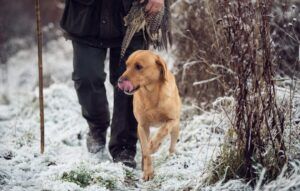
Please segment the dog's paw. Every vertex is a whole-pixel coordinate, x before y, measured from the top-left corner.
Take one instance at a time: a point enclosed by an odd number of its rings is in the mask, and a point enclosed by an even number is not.
[[[152,139],[149,143],[149,151],[151,154],[155,153],[158,149],[160,147],[161,143],[153,140]]]
[[[144,181],[148,181],[152,179],[153,179],[154,175],[154,171],[152,170],[148,170],[150,171],[144,171],[143,175],[143,179]]]
[[[176,154],[176,149],[174,149],[170,148],[169,151],[169,156],[172,156]]]

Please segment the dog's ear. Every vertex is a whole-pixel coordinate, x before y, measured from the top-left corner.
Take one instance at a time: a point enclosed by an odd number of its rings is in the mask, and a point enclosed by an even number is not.
[[[161,69],[161,76],[164,81],[166,81],[168,79],[167,76],[168,74],[166,62],[159,56],[158,55],[156,59],[156,63]]]

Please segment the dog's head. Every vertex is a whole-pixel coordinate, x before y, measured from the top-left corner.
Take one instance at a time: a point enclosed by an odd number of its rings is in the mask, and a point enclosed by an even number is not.
[[[144,86],[150,85],[154,83],[163,82],[167,80],[167,67],[165,61],[159,56],[150,51],[146,50],[139,50],[130,55],[126,62],[126,70],[118,80],[118,87],[122,90],[127,94],[131,95],[135,92],[141,87],[146,87]]]

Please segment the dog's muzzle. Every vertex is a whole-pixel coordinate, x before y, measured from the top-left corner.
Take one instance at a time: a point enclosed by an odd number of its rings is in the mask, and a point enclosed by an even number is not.
[[[139,88],[139,86],[135,87],[133,85],[128,79],[120,77],[118,81],[118,88],[123,91],[124,91],[125,94],[129,95],[133,95],[135,91],[137,91]]]

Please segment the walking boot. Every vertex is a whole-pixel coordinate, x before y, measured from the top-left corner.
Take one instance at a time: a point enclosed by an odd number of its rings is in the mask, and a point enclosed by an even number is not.
[[[90,153],[94,153],[103,152],[105,148],[105,144],[106,140],[105,135],[106,137],[106,132],[98,132],[96,133],[91,131],[87,134],[86,145],[87,143],[87,148]]]
[[[113,156],[113,161],[117,163],[120,162],[124,164],[124,165],[132,168],[136,168],[136,164],[137,165],[135,160],[134,159],[134,153],[131,152],[125,149],[126,150],[123,150],[114,157]]]

